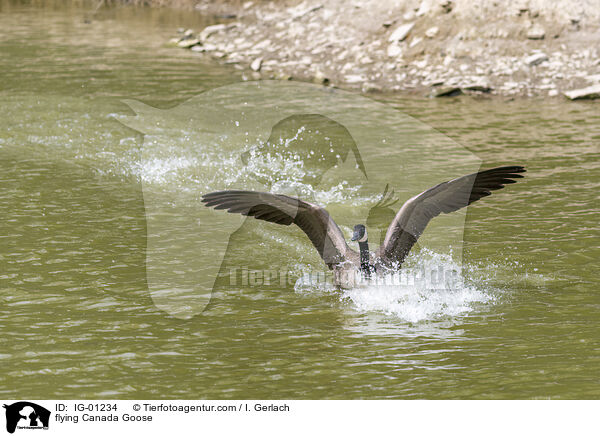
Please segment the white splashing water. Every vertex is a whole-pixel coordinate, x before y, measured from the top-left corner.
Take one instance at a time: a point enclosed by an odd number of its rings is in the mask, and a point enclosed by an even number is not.
[[[396,317],[405,322],[415,323],[464,316],[485,305],[494,304],[497,300],[497,291],[484,285],[468,283],[462,279],[463,268],[448,255],[434,253],[428,250],[422,250],[419,254],[410,256],[400,273],[380,278],[375,282],[362,284],[354,288],[342,290],[340,296],[341,301],[349,302],[356,311],[363,313],[377,312]],[[315,274],[306,273],[296,284],[295,289],[299,293],[318,292],[336,292],[331,283],[315,284]],[[445,275],[449,277],[448,272],[453,274],[451,280],[439,279]]]
[[[205,192],[223,189],[244,189],[251,186],[255,189],[296,196],[325,206],[334,203],[342,203],[353,205],[377,201],[376,197],[366,197],[359,195],[362,185],[343,180],[335,183],[321,183],[314,187],[314,180],[322,176],[323,169],[313,168],[306,164],[303,156],[287,151],[289,145],[296,137],[284,140],[281,151],[269,152],[259,151],[264,144],[260,142],[249,147],[246,152],[224,150],[220,144],[204,144],[182,139],[174,145],[156,138],[146,138],[144,147],[148,149],[143,155],[143,159],[139,160],[137,150],[128,157],[130,161],[123,171],[128,176],[132,175],[150,186],[165,190],[175,189],[179,192],[191,190],[195,192],[199,189]],[[302,132],[303,128],[299,128],[298,135]],[[338,165],[344,165],[340,159]]]
[[[303,157],[297,154],[282,152],[274,152],[262,153],[257,150],[259,146],[264,144],[258,144],[248,149],[246,165],[242,168],[231,172],[227,183],[231,185],[236,184],[242,184],[252,181],[261,181],[270,192],[292,195],[324,205],[335,203],[344,203],[351,204],[375,200],[370,198],[359,198],[360,184],[351,184],[345,179],[334,185],[321,184],[315,187],[311,180],[320,176],[321,169],[311,168],[305,164]],[[289,146],[304,129],[303,127],[298,130],[296,137],[283,140],[281,149],[286,150]],[[340,159],[338,165],[342,164]]]

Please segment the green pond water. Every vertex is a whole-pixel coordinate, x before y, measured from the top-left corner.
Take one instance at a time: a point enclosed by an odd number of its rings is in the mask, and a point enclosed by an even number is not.
[[[212,21],[195,13],[126,7],[95,9],[94,3],[0,2],[0,396],[7,398],[358,399],[575,399],[600,397],[599,191],[600,171],[600,104],[593,102],[462,97],[441,100],[383,95],[367,97],[290,82],[243,83],[241,70],[165,44],[180,26],[198,29]],[[201,194],[224,188],[276,190],[300,195],[326,206],[348,237],[353,224],[366,223],[374,246],[401,203],[429,186],[476,169],[516,163],[527,166],[526,178],[470,206],[466,214],[436,218],[407,262],[405,270],[418,274],[422,268],[462,270],[463,281],[449,288],[370,286],[345,291],[305,281],[306,274],[324,270],[317,253],[298,228],[284,227],[207,210],[200,203]],[[285,280],[248,280],[248,271],[286,272]],[[399,202],[372,213],[388,183]],[[311,158],[318,147],[337,156],[334,163]]]

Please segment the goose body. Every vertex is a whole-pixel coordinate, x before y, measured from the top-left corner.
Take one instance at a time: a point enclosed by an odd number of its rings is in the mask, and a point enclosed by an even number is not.
[[[413,197],[404,203],[389,226],[383,244],[375,251],[370,253],[366,228],[360,224],[355,226],[352,240],[359,242],[359,253],[349,247],[341,230],[325,209],[317,205],[286,195],[252,191],[232,190],[213,192],[203,196],[202,201],[208,207],[212,207],[282,225],[296,224],[308,237],[329,269],[333,271],[335,284],[342,287],[352,287],[356,284],[357,271],[366,279],[375,273],[398,270],[431,219],[442,213],[449,213],[463,208],[485,196],[491,195],[491,191],[502,189],[505,185],[514,183],[526,169],[521,166],[503,166],[471,174],[441,183]]]

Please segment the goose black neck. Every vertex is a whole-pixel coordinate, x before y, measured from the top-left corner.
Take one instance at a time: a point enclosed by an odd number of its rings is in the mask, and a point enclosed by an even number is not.
[[[368,241],[358,243],[360,251],[360,257],[361,271],[366,278],[370,277],[371,270],[369,260],[370,260],[369,256]]]

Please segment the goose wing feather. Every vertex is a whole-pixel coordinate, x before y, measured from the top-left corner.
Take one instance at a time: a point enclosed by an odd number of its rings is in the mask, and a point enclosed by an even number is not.
[[[401,208],[388,228],[383,245],[378,249],[376,256],[385,266],[398,265],[402,263],[412,247],[423,232],[431,219],[442,213],[449,213],[460,209],[486,196],[491,195],[491,191],[501,189],[508,184],[516,183],[516,179],[523,178],[521,174],[527,170],[522,166],[503,166],[463,176],[437,185],[411,198]]]
[[[286,195],[252,191],[226,190],[203,195],[202,201],[208,207],[226,210],[230,213],[237,213],[247,216],[252,216],[258,219],[286,226],[293,224],[297,225],[308,237],[317,250],[324,261],[330,268],[347,260],[358,258],[358,254],[348,246],[342,232],[326,210],[320,206]]]

